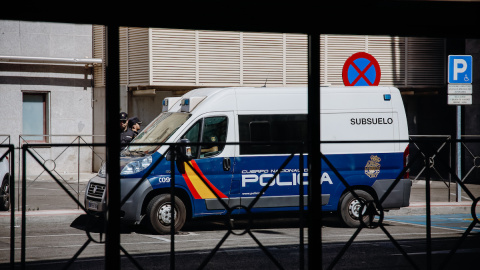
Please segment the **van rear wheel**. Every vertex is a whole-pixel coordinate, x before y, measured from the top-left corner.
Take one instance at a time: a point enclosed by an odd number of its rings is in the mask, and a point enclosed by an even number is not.
[[[149,203],[146,210],[149,218],[149,224],[151,228],[155,232],[162,234],[170,234],[170,227],[172,222],[171,217],[171,194],[162,194],[153,198]],[[184,203],[177,197],[175,197],[175,209],[174,218],[175,234],[183,227],[186,219],[186,209]]]
[[[370,225],[370,220],[368,214],[365,214],[367,208],[366,206],[362,208],[362,200],[364,204],[369,201],[373,201],[373,197],[367,192],[363,190],[355,190],[355,192],[358,196],[360,200],[354,197],[352,193],[348,192],[342,195],[339,204],[339,217],[343,224],[349,227],[355,228],[361,226],[360,215],[361,208],[363,213],[363,221],[366,226]]]

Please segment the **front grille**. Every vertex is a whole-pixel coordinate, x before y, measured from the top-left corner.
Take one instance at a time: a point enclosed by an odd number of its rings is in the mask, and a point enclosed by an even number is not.
[[[87,191],[87,199],[97,201],[101,201],[104,193],[105,191],[105,185],[96,183],[91,183]]]

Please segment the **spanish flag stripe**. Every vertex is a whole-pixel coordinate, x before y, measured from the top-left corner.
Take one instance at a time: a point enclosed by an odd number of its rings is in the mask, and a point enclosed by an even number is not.
[[[192,160],[191,163],[193,167],[200,175],[210,187],[218,196],[218,197],[223,198],[228,198],[228,197],[215,187],[203,174],[203,173],[198,166],[194,160]],[[204,182],[200,179],[198,180],[202,181],[202,183]],[[216,199],[216,196],[215,197]]]
[[[201,197],[196,190],[193,185],[187,174],[188,173],[186,173],[182,174],[182,175],[191,193],[195,200],[196,199],[202,199]]]
[[[199,195],[201,199],[208,199],[215,198],[215,196],[205,184],[193,170],[187,165],[185,165],[185,171],[193,186],[193,187]]]

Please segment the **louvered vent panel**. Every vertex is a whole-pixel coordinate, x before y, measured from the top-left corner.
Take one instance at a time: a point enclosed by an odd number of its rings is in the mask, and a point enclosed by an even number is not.
[[[408,86],[424,86],[441,85],[445,83],[444,72],[445,74],[445,43],[444,39],[438,38],[429,38],[407,37],[407,71],[408,69],[407,82]]]
[[[241,67],[240,50],[240,32],[199,31],[198,32],[198,66],[199,78],[198,78],[200,85],[216,85],[214,84],[233,85],[237,86],[240,85],[240,71]]]
[[[391,85],[403,86],[405,82],[405,76],[404,69],[405,61],[404,38],[399,37],[381,36],[368,36],[367,40],[368,48],[368,53],[374,56],[380,65],[381,75],[380,85],[384,85],[393,86]]]
[[[125,86],[128,82],[128,44],[129,46],[128,37],[128,28],[124,27],[120,27],[119,34],[120,57],[119,61],[120,67],[120,84]]]
[[[93,57],[96,58],[105,59],[105,27],[101,25],[93,25]],[[104,64],[100,65],[94,65],[94,87],[105,87],[105,65]]]
[[[149,28],[129,28],[128,33],[128,62],[128,85],[149,85],[150,83],[149,76],[150,78],[149,51]]]
[[[152,62],[153,84],[158,85],[196,85],[196,52],[195,31],[188,30],[158,29],[152,29]]]
[[[327,58],[321,67],[322,71],[327,73],[323,74],[326,78],[324,83],[334,85],[343,85],[342,74],[343,65],[348,58],[355,53],[360,52],[366,52],[366,36],[342,35],[325,35],[324,39]]]
[[[255,86],[264,85],[267,81],[267,86],[278,85],[283,85],[283,47],[284,41],[283,34],[269,33],[243,33],[243,84]]]
[[[325,35],[321,35],[320,38],[320,83],[322,84],[326,84],[328,73],[325,69],[327,60],[326,47],[326,37]],[[308,58],[307,60],[307,66],[308,64]],[[307,79],[307,85],[308,83],[308,77]],[[308,47],[307,46],[307,51],[308,51]],[[308,52],[307,53],[307,58],[308,56]]]
[[[307,35],[293,34],[286,34],[286,56],[285,54],[286,62],[286,70],[285,74],[286,78],[286,84],[289,85],[308,84],[308,42]]]

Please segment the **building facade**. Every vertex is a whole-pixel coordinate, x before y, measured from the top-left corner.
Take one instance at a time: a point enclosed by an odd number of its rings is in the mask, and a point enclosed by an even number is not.
[[[31,142],[69,143],[79,135],[84,136],[87,142],[104,142],[105,128],[105,76],[104,67],[101,63],[105,53],[105,28],[101,26],[12,21],[0,21],[0,58],[0,73],[1,109],[4,116],[0,122],[5,127],[0,134],[10,135],[10,140],[16,145]],[[120,34],[121,109],[147,123],[161,112],[161,101],[168,96],[179,96],[192,89],[200,87],[259,86],[305,86],[307,82],[307,36],[302,34],[239,32],[123,27]],[[410,134],[448,134],[453,126],[434,124],[453,118],[452,109],[443,100],[446,96],[446,58],[448,47],[446,39],[435,38],[338,35],[321,35],[321,85],[342,85],[342,67],[348,57],[360,51],[372,54],[380,63],[382,75],[379,85],[394,85],[402,91],[408,115]],[[57,165],[76,167],[72,155],[66,155],[53,148],[43,148],[43,152]],[[97,170],[105,150],[99,147],[95,155],[87,157],[87,161],[82,163],[82,170],[89,171],[88,159],[94,159],[93,170]],[[74,171],[66,168],[62,171]]]
[[[307,36],[303,34],[236,32],[147,28],[120,28],[121,109],[148,122],[161,112],[161,102],[165,96],[178,96],[189,90],[200,87],[259,86],[305,86],[307,82]],[[321,85],[343,86],[342,75],[343,64],[355,52],[367,52],[377,59],[381,68],[381,76],[380,85],[392,85],[398,87],[404,96],[407,111],[409,115],[410,134],[434,134],[448,132],[449,128],[429,132],[432,121],[429,116],[417,115],[417,111],[426,108],[419,102],[426,98],[433,101],[431,110],[447,118],[450,108],[442,100],[446,91],[445,73],[446,69],[447,41],[441,38],[403,37],[354,35],[321,35]],[[105,34],[103,26],[94,26],[94,57],[103,59]],[[104,89],[103,68],[98,66],[95,70],[95,89]],[[102,127],[94,123],[95,134],[103,134]],[[103,104],[99,104],[94,113],[100,110]],[[98,90],[99,96],[104,91]]]
[[[93,127],[92,121],[93,105],[93,65],[101,65],[101,60],[93,59],[92,32],[92,25],[69,24],[0,20],[0,116],[0,134],[9,137],[11,143],[18,147],[27,144],[62,143],[66,144],[92,141]],[[60,174],[92,171],[92,152],[87,150],[82,151],[71,147],[43,147],[34,149],[36,155],[52,173]],[[27,173],[33,177],[46,174],[39,164],[30,157],[27,160]],[[16,168],[20,168],[17,160]]]

